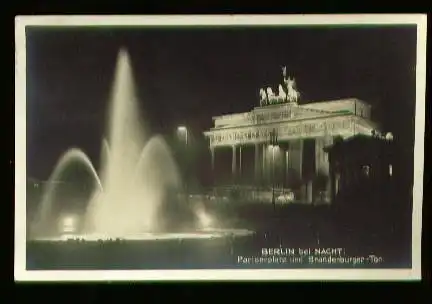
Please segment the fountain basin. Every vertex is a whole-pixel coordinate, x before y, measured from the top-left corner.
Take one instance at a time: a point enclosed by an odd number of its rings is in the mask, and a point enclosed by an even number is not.
[[[214,238],[237,237],[250,236],[254,234],[254,232],[246,229],[203,229],[192,232],[155,233],[149,232],[133,234],[129,234],[125,236],[114,236],[110,234],[66,234],[58,236],[44,237],[35,238],[33,241],[39,241],[62,242],[74,240],[80,240],[90,242],[124,240],[133,241],[167,240],[196,239],[210,239]]]

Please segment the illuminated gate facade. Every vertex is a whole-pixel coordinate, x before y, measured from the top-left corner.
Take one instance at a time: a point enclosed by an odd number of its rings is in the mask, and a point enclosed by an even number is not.
[[[211,153],[212,169],[215,185],[247,185],[257,187],[295,188],[300,187],[306,188],[306,194],[307,200],[312,200],[312,185],[323,188],[322,191],[328,193],[330,188],[329,179],[329,164],[328,157],[323,148],[332,144],[337,137],[347,138],[357,134],[371,135],[376,126],[370,119],[371,106],[366,103],[355,98],[304,104],[300,105],[292,102],[280,104],[265,105],[255,108],[250,112],[213,117],[214,127],[204,133],[208,139]]]

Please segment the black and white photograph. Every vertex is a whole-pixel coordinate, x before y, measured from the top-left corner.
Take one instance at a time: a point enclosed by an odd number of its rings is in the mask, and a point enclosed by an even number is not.
[[[15,183],[15,281],[119,280],[404,280],[421,278],[421,215],[423,196],[423,169],[426,72],[426,14],[384,15],[366,15],[70,16],[16,16]]]

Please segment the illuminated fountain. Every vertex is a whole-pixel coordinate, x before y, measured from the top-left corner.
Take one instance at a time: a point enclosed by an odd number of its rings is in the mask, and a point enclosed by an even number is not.
[[[168,146],[161,136],[148,137],[140,120],[131,67],[128,54],[125,50],[121,50],[118,56],[108,121],[108,137],[102,141],[102,149],[100,172],[97,173],[91,161],[82,150],[75,148],[70,149],[61,157],[47,183],[38,212],[31,226],[31,237],[35,239],[59,239],[61,232],[58,228],[59,216],[55,214],[54,208],[58,201],[67,201],[70,197],[63,197],[59,194],[57,181],[62,179],[63,175],[72,168],[81,167],[93,181],[92,189],[86,200],[85,210],[80,218],[82,223],[72,232],[75,236],[89,240],[121,238],[125,239],[190,238],[222,236],[226,234],[244,234],[248,231],[218,230],[206,231],[211,222],[209,216],[203,210],[192,207],[182,195],[179,171]],[[63,224],[71,235],[71,225],[79,221],[66,217]]]

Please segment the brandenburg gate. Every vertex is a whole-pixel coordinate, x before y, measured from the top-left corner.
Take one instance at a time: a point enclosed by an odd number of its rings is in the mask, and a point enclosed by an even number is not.
[[[260,105],[249,112],[224,115],[213,117],[214,126],[203,134],[208,138],[211,154],[211,164],[216,184],[233,185],[243,184],[256,187],[301,188],[305,200],[312,201],[313,183],[318,184],[318,177],[321,177],[322,190],[327,196],[330,190],[329,167],[328,157],[323,148],[332,144],[337,137],[346,138],[359,134],[371,135],[373,130],[377,129],[376,124],[371,121],[371,106],[365,102],[355,98],[306,103],[299,104],[300,94],[296,89],[295,80],[290,77],[286,78],[286,71],[284,67],[283,72],[284,85],[279,85],[278,95],[274,94],[272,88],[260,89]],[[218,159],[218,153],[227,155],[227,151],[230,159]],[[225,169],[225,175],[220,173],[230,162],[229,175]]]

